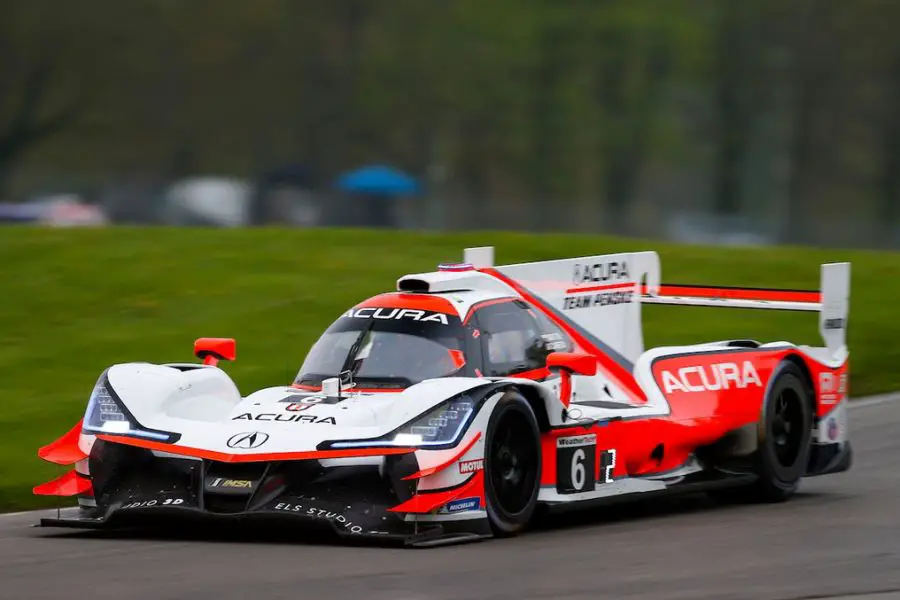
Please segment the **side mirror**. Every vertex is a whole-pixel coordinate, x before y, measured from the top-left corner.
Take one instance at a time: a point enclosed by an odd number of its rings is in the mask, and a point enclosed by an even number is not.
[[[236,356],[236,341],[232,338],[198,338],[194,344],[194,353],[196,357],[203,359],[203,365],[216,365],[219,360],[234,361]]]
[[[584,354],[560,352],[553,352],[547,356],[547,367],[550,369],[557,369],[580,375],[589,376],[595,375],[597,371],[597,359],[595,356]]]
[[[561,381],[559,396],[563,405],[567,408],[571,402],[572,390],[571,377],[573,373],[578,375],[591,376],[595,375],[597,371],[597,358],[591,355],[574,353],[554,352],[547,356],[547,368],[552,371],[557,369],[560,373]]]

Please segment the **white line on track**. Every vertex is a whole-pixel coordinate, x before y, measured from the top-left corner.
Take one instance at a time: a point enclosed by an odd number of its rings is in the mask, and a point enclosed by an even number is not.
[[[0,518],[12,517],[45,512],[50,511],[56,512],[56,508],[43,508],[45,509],[40,509],[28,511],[15,512],[11,513],[4,513],[0,514]]]
[[[857,400],[852,400],[849,404],[849,408],[863,408],[883,404],[889,402],[900,400],[900,392],[893,392],[889,393],[863,397]]]
[[[852,400],[849,404],[848,408],[864,408],[883,404],[900,400],[900,391],[863,397],[856,400]],[[56,508],[46,508],[37,510],[8,513],[0,513],[0,518],[13,517],[49,511],[55,512]]]

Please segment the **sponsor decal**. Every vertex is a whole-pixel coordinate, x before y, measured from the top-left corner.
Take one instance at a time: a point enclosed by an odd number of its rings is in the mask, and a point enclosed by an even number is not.
[[[548,351],[564,351],[567,347],[567,343],[561,334],[557,333],[548,333],[541,336],[544,349]]]
[[[623,262],[614,262],[587,264],[582,264],[576,263],[574,267],[572,279],[574,283],[595,282],[603,282],[613,280],[628,280],[629,278],[627,263]]]
[[[845,325],[844,319],[840,318],[833,318],[831,319],[826,319],[823,324],[825,330],[834,330],[843,329]]]
[[[480,498],[476,497],[459,499],[447,503],[437,512],[440,514],[450,514],[469,511],[479,510],[480,506]]]
[[[221,478],[216,478],[211,480],[208,484],[209,487],[216,488],[245,489],[252,489],[254,485],[254,482],[250,480],[245,480]]]
[[[346,399],[346,397],[330,396],[319,394],[292,394],[281,399],[277,402],[287,404],[307,404],[311,405],[320,404],[337,404]],[[352,386],[345,383],[341,385],[344,390]]]
[[[291,412],[297,412],[306,410],[328,399],[324,396],[303,396],[295,395],[278,401],[281,402],[289,402],[288,406],[285,407],[285,410]]]
[[[713,391],[746,388],[752,386],[762,387],[762,382],[751,361],[744,361],[741,365],[734,363],[717,363],[710,365],[703,365],[684,367],[679,369],[674,373],[668,370],[662,371],[662,383],[666,393],[670,393],[674,391],[689,392]]]
[[[477,460],[461,461],[459,464],[459,472],[462,474],[467,474],[482,470],[483,468],[483,459],[475,459]]]
[[[828,419],[827,427],[827,431],[828,439],[832,441],[838,440],[839,432],[839,426],[836,419],[832,417]]]
[[[615,305],[630,303],[633,301],[634,293],[633,289],[628,291],[622,291],[599,293],[587,295],[573,296],[566,296],[563,300],[563,310],[568,310],[593,307]]]
[[[819,385],[822,405],[831,405],[836,403],[846,394],[847,384],[847,373],[845,372],[838,375],[832,372],[822,372],[819,376]]]
[[[268,434],[261,432],[245,432],[234,435],[227,442],[227,446],[230,448],[241,449],[254,449],[259,447],[266,443],[269,438]]]
[[[443,313],[426,311],[415,309],[391,308],[362,308],[349,310],[342,316],[353,318],[370,318],[388,320],[397,319],[409,319],[420,322],[436,322],[445,325],[449,324],[447,315]]]
[[[362,532],[362,527],[355,524],[346,517],[338,512],[330,511],[298,503],[291,503],[279,502],[272,507],[275,511],[280,511],[296,513],[300,513],[306,516],[332,521],[351,533],[358,534]]]
[[[253,415],[250,413],[244,413],[232,418],[232,420],[268,421],[283,422],[289,422],[313,424],[336,424],[335,418],[330,416],[328,417],[321,417],[314,415],[290,415],[270,413],[264,413]]]
[[[162,500],[151,500],[128,502],[122,505],[119,509],[129,509],[146,508],[158,506],[173,506],[182,505],[185,501],[181,498],[166,498]]]
[[[596,434],[587,434],[589,435],[561,437],[557,439],[557,448],[565,448],[595,445],[596,443]]]

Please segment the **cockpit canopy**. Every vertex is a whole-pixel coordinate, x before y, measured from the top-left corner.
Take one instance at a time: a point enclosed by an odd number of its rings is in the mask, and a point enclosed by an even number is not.
[[[346,312],[328,328],[312,348],[293,383],[308,386],[320,386],[324,379],[340,376],[351,379],[359,388],[404,388],[427,379],[456,375],[471,375],[466,367],[465,354],[465,333],[459,315],[411,308],[357,307]]]
[[[478,377],[505,377],[528,373],[538,376],[545,367],[547,353],[554,351],[569,351],[572,347],[571,340],[546,317],[519,298],[511,297],[490,298],[474,302],[463,321],[450,299],[439,294],[417,293],[391,293],[374,297],[347,311],[329,327],[311,349],[294,381],[295,385],[317,389],[324,379],[339,377],[346,382],[352,381],[356,389],[402,389],[426,380],[451,376]]]

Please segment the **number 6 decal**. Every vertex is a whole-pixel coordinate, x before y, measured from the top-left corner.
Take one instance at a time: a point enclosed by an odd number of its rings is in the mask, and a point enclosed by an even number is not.
[[[593,492],[596,486],[597,467],[596,458],[596,438],[594,434],[579,436],[557,438],[557,492],[565,493]]]
[[[574,452],[572,462],[571,481],[575,490],[583,490],[585,482],[585,469],[583,463],[585,459],[585,452],[583,448],[579,448]]]

